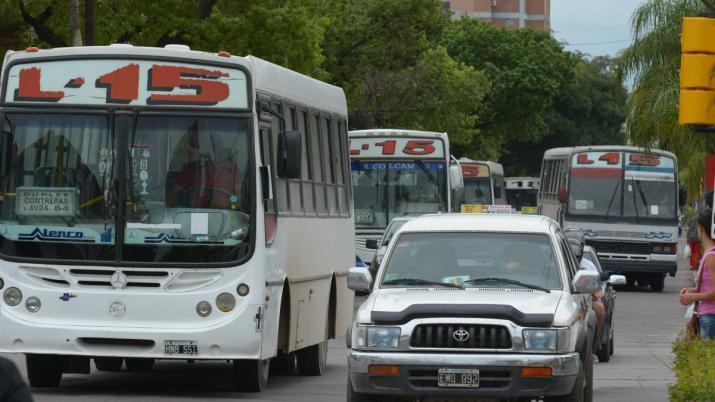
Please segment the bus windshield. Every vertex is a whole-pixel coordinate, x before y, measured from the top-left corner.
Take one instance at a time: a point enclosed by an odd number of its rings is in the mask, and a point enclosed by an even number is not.
[[[492,202],[491,179],[489,177],[471,178],[464,177],[464,188],[455,192],[454,197],[454,209],[457,213],[463,204],[471,205],[476,204],[488,205],[493,203]]]
[[[446,172],[445,163],[438,162],[415,160],[395,162],[372,162],[353,160],[351,164],[356,226],[360,228],[367,228],[384,229],[393,217],[417,215],[447,211],[446,184]]]
[[[0,209],[0,246],[3,253],[21,257],[99,260],[114,260],[120,254],[122,260],[148,262],[219,262],[239,259],[248,253],[251,208],[249,174],[249,132],[247,119],[233,118],[158,116],[116,116],[113,126],[106,115],[5,114],[3,118],[0,163],[1,188]]]
[[[604,152],[586,152],[574,156],[569,188],[568,213],[574,215],[604,216],[602,217],[619,216],[638,219],[645,218],[651,219],[672,220],[677,217],[677,194],[674,161],[669,157],[636,153]]]

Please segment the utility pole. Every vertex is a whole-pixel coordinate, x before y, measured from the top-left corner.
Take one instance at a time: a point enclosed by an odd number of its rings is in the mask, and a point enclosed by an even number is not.
[[[79,0],[68,0],[69,6],[69,16],[70,28],[71,42],[72,46],[82,46],[82,38],[80,24],[80,9]]]

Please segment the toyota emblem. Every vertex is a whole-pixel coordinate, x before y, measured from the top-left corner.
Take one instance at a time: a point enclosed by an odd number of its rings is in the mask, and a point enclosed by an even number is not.
[[[113,288],[116,289],[122,289],[126,288],[128,281],[127,275],[120,271],[116,271],[112,276],[110,282]]]
[[[459,329],[453,333],[453,337],[456,341],[460,342],[464,342],[468,340],[470,336],[469,332],[463,329]]]

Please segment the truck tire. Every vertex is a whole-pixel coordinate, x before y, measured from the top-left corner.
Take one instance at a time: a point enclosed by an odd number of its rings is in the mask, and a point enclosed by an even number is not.
[[[26,357],[26,364],[28,379],[31,386],[36,388],[49,387],[57,387],[61,380],[63,372],[64,360],[61,356],[51,355],[44,355],[28,354]]]
[[[368,394],[361,394],[354,391],[349,375],[348,374],[347,389],[347,402],[383,402],[384,398],[380,396]]]
[[[650,288],[652,292],[660,292],[664,289],[665,275],[666,274],[658,274],[650,278]]]
[[[601,344],[599,349],[596,354],[600,362],[604,363],[609,362],[612,354],[610,349],[611,343],[612,342],[609,338],[609,340]]]
[[[583,360],[576,381],[572,390],[569,394],[560,396],[549,397],[544,399],[545,402],[592,402],[593,396],[593,367],[592,348],[587,346],[586,352],[582,358]]]

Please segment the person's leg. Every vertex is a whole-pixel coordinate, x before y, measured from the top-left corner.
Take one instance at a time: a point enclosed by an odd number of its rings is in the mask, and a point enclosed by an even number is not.
[[[700,335],[703,340],[711,339],[715,339],[715,314],[706,314],[698,317],[699,321],[699,325]]]
[[[598,331],[600,332],[602,330],[605,319],[605,307],[603,303],[599,301],[593,301],[592,303],[592,307],[596,315],[597,319]]]

